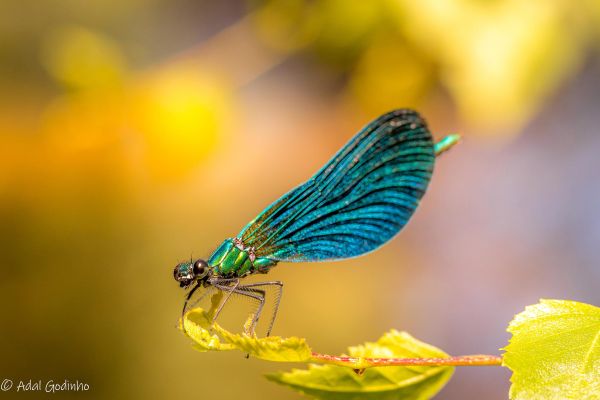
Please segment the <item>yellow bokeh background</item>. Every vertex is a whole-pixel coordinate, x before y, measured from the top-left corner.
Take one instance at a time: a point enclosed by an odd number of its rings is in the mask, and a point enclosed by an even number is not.
[[[436,137],[459,131],[465,140],[438,161],[432,184],[412,222],[389,245],[364,257],[336,263],[280,265],[268,275],[286,283],[275,334],[303,336],[320,352],[342,353],[347,346],[375,339],[390,328],[404,330],[453,354],[498,353],[508,337],[504,329],[513,315],[540,297],[566,298],[600,304],[597,289],[600,260],[595,250],[600,236],[600,192],[596,186],[600,147],[600,65],[600,2],[490,0],[256,1],[199,2],[154,0],[129,2],[55,0],[44,2],[7,0],[0,4],[0,278],[2,379],[87,382],[92,388],[86,393],[59,393],[55,397],[124,398],[299,399],[299,395],[265,381],[262,374],[292,366],[245,359],[242,354],[199,354],[175,327],[184,296],[171,277],[174,264],[190,257],[207,257],[224,238],[232,237],[265,206],[312,174],[366,122],[393,108],[412,107],[423,113]],[[499,368],[460,370],[438,399],[506,399],[510,373]]]

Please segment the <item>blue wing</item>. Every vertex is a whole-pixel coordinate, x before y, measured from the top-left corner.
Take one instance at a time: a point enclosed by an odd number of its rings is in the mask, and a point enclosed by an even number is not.
[[[242,230],[238,236],[247,247],[254,247],[256,256],[268,258],[278,261],[315,261],[341,259],[360,255],[376,249],[392,238],[408,221],[426,190],[434,167],[435,156],[432,138],[424,120],[413,110],[396,110],[383,115],[366,126],[319,171],[306,182],[287,193],[268,207]]]

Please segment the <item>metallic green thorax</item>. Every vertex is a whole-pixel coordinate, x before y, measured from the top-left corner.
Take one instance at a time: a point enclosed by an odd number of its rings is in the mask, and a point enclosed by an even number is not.
[[[228,277],[237,278],[256,273],[266,273],[269,269],[277,264],[277,261],[267,258],[259,258],[255,257],[253,248],[246,248],[238,238],[228,238],[213,252],[207,263],[213,268],[214,273],[222,277]]]

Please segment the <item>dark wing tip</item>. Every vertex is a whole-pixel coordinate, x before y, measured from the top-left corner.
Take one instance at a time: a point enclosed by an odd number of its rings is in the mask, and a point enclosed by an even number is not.
[[[398,126],[403,122],[411,122],[421,126],[427,129],[427,124],[425,119],[416,111],[412,109],[404,108],[402,109],[396,109],[388,112],[380,116],[370,123],[369,125],[374,126],[378,126],[395,121],[398,121]]]

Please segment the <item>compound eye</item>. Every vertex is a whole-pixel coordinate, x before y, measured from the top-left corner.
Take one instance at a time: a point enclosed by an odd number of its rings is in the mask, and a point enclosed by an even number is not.
[[[205,275],[207,273],[208,269],[208,264],[203,260],[198,260],[194,262],[193,269],[194,275],[201,277]]]

